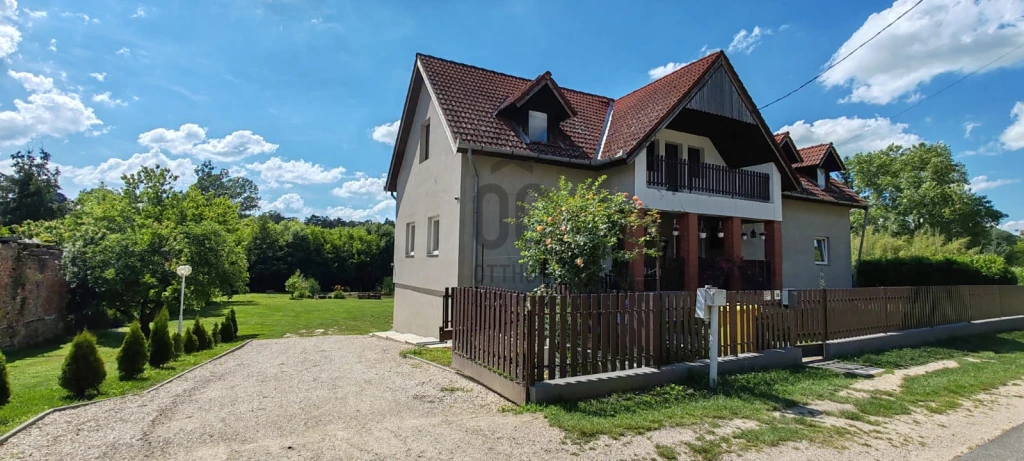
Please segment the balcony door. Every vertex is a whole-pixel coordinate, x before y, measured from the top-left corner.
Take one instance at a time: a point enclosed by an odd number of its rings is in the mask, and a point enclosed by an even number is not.
[[[695,147],[689,147],[688,145],[687,152],[688,177],[691,188],[695,182],[701,178],[701,170],[703,153],[702,149]]]
[[[665,142],[666,183],[668,191],[676,191],[680,190],[680,184],[682,177],[682,173],[683,169],[680,160],[680,154],[681,146]]]

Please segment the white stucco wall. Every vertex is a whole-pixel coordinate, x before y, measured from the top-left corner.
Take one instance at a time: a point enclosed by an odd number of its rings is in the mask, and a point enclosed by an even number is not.
[[[646,155],[642,153],[636,156],[634,172],[636,188],[636,193],[647,207],[659,209],[718,216],[734,216],[746,219],[765,220],[782,220],[781,199],[781,178],[776,166],[772,163],[753,166],[746,169],[770,174],[772,179],[771,202],[754,201],[687,192],[673,192],[648,187],[646,182],[647,162]],[[666,129],[658,133],[655,141],[658,145],[658,152],[663,154],[665,143],[673,143],[681,146],[680,154],[685,156],[688,147],[698,147],[704,151],[704,162],[725,165],[721,156],[709,138]]]
[[[425,85],[418,98],[403,162],[397,178],[397,202],[395,240],[394,269],[395,293],[394,330],[436,338],[441,321],[442,294],[444,288],[458,285],[460,242],[458,227],[460,222],[460,201],[455,198],[461,196],[462,158],[455,153],[442,125],[437,106],[432,101]],[[437,255],[428,255],[428,218],[436,216],[440,219],[439,250]],[[429,158],[421,162],[420,149],[420,128],[426,119],[430,119],[430,135]],[[407,225],[410,221],[415,223],[415,255],[406,256]]]
[[[783,286],[788,289],[819,288],[819,278],[823,275],[827,288],[848,288],[852,286],[852,269],[849,213],[850,209],[842,206],[791,199],[783,199],[782,239],[783,247]],[[815,237],[827,237],[829,241],[829,263],[824,265],[814,263],[813,241]]]

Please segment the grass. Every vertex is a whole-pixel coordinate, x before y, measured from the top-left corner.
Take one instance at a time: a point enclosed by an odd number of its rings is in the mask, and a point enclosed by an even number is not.
[[[655,450],[656,454],[662,459],[668,461],[674,461],[679,459],[679,454],[677,449],[671,446],[667,445],[659,444],[655,444]]]
[[[821,400],[850,404],[855,408],[835,412],[834,416],[875,426],[885,418],[921,411],[940,413],[952,410],[982,393],[1024,378],[1024,331],[998,335],[977,336],[926,347],[901,349],[843,359],[861,364],[889,368],[906,368],[943,360],[956,360],[960,366],[905,378],[900,391],[873,391],[862,397],[839,395],[858,379],[811,367],[721,376],[717,389],[707,389],[706,376],[641,392],[621,393],[602,398],[545,405],[530,404],[515,408],[515,412],[540,412],[553,425],[562,429],[571,441],[584,442],[603,436],[617,437],[640,434],[666,427],[714,426],[729,420],[756,421],[758,426],[723,436],[706,436],[686,444],[691,453],[701,459],[714,460],[731,451],[805,441],[818,444],[835,445],[861,434],[864,430],[823,424],[811,418],[782,416],[780,410]]]
[[[401,357],[414,356],[446,367],[450,367],[452,362],[452,353],[450,348],[436,348],[416,347],[416,348],[404,350],[400,352]]]
[[[247,294],[214,304],[201,311],[204,325],[210,330],[214,322],[221,322],[228,309],[234,307],[238,318],[240,338],[237,342],[219,345],[213,349],[185,356],[159,369],[148,368],[141,378],[130,381],[119,381],[116,366],[116,355],[127,329],[96,331],[98,348],[107,368],[107,376],[96,399],[102,399],[141,391],[172,377],[191,367],[204,362],[247,339],[279,338],[289,333],[299,335],[312,334],[315,329],[323,329],[331,334],[366,334],[373,331],[389,330],[391,326],[392,300],[289,300],[287,295]],[[21,349],[4,351],[12,389],[12,397],[9,403],[0,408],[0,433],[4,433],[47,409],[79,402],[67,394],[57,383],[64,357],[69,349],[70,341]],[[186,314],[185,327],[191,326],[195,311]],[[176,318],[170,325],[172,332],[176,331]]]

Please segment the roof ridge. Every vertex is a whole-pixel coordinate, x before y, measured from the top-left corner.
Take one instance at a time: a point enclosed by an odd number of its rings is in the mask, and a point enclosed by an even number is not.
[[[823,142],[825,143],[820,143],[808,146],[803,147],[799,147],[798,150],[803,150],[817,147],[829,145],[834,144],[831,142]]]
[[[525,81],[527,83],[533,82],[536,78],[531,79],[491,69],[489,69],[474,65],[417,52],[417,58],[424,57],[446,62],[483,71],[494,74],[500,75]],[[575,93],[606,99],[613,102],[616,99],[610,97],[589,92],[574,89],[559,85],[557,86],[564,91],[571,91]],[[550,75],[550,71],[546,71]],[[538,76],[538,77],[543,75],[543,73]]]
[[[710,57],[714,57],[716,58],[725,53],[721,50],[715,52],[690,62],[669,73],[642,86],[633,90],[628,93],[617,98],[614,100],[619,100],[638,92],[656,83],[661,80],[681,71],[702,61]]]

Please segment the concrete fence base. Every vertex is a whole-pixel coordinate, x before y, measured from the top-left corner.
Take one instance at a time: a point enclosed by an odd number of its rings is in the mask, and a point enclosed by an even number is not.
[[[677,382],[695,373],[708,374],[709,363],[707,359],[695,362],[675,364],[656,369],[647,367],[568,378],[555,379],[536,383],[529,389],[529,398],[530,402],[545,403],[567,400],[577,400],[604,396],[617,392],[646,389],[673,382]],[[777,368],[787,368],[799,366],[802,362],[802,351],[798,348],[787,348],[720,358],[719,363],[719,374],[730,374]]]
[[[870,352],[884,351],[899,348],[920,346],[955,338],[975,335],[1000,333],[1019,330],[1024,330],[1024,316],[1014,316],[1001,318],[968,322],[963,323],[874,335],[839,340],[829,341],[824,344],[824,358],[829,359],[839,357],[850,356]]]

